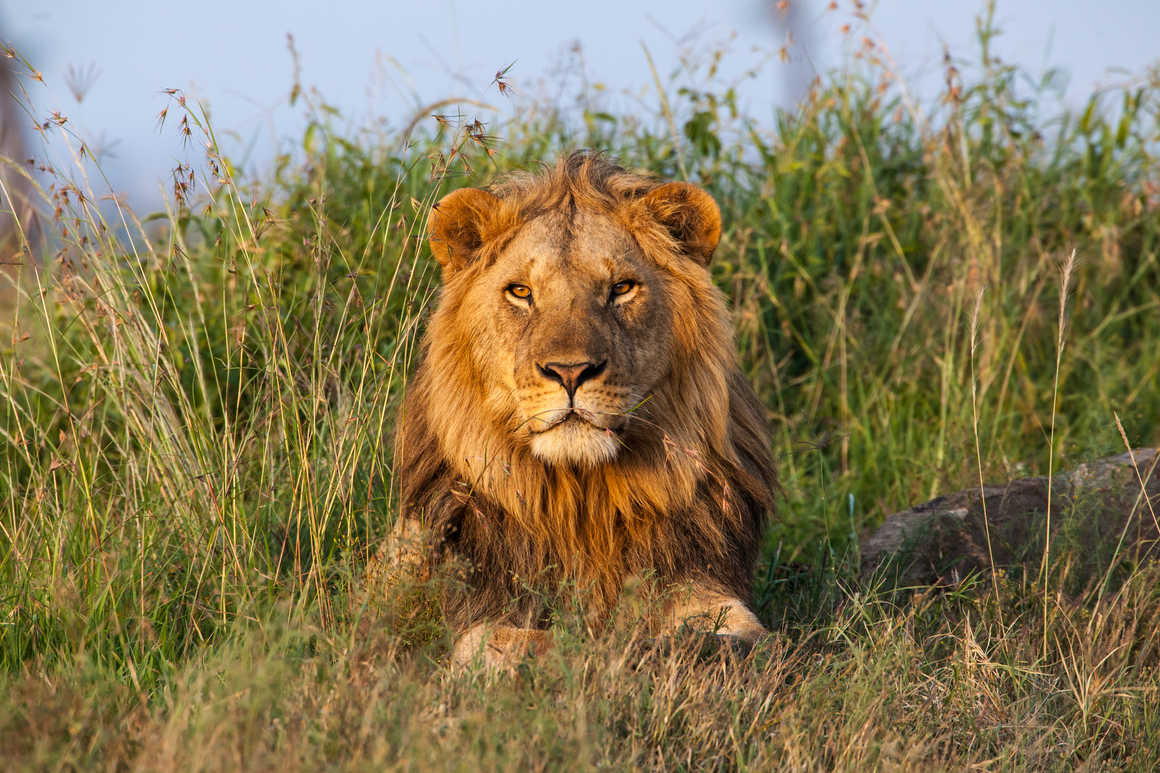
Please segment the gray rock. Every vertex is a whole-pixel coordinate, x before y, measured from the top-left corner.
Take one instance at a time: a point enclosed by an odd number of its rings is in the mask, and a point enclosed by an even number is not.
[[[1047,524],[1048,485],[1046,476],[1014,480],[1004,485],[963,490],[888,516],[884,523],[862,543],[861,571],[864,578],[886,575],[897,585],[958,584],[971,573],[990,570],[993,562],[998,570],[1030,565],[1039,570]],[[1112,561],[1138,562],[1160,554],[1160,459],[1156,449],[1145,448],[1084,464],[1051,480],[1051,556],[1068,556],[1106,565]]]

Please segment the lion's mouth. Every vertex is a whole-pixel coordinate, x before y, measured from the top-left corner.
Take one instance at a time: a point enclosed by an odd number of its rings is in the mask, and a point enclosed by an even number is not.
[[[590,466],[606,463],[614,459],[625,444],[621,425],[605,427],[604,416],[581,408],[562,409],[548,417],[540,417],[539,426],[531,430],[529,438],[531,451],[534,455],[551,464],[578,464]]]
[[[572,407],[553,420],[549,422],[542,418],[538,419],[541,428],[531,430],[531,434],[536,435],[546,433],[566,425],[587,425],[595,429],[604,429],[596,424],[594,416],[587,410]]]

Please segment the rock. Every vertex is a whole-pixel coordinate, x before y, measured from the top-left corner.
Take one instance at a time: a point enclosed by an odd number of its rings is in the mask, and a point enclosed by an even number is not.
[[[861,576],[886,576],[899,585],[957,584],[972,572],[989,571],[993,559],[996,568],[1009,569],[1023,564],[1038,570],[1043,551],[1048,495],[1047,477],[1017,479],[1004,485],[963,490],[888,516],[884,523],[862,544]],[[1088,463],[1051,479],[1051,556],[1069,555],[1093,562],[1127,559],[1137,562],[1160,552],[1160,455],[1156,449],[1140,449]]]

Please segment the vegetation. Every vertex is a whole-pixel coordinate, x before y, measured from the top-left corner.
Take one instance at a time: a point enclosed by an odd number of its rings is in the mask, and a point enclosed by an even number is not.
[[[45,216],[55,231],[41,274],[25,271],[25,301],[4,321],[0,352],[0,757],[16,767],[190,769],[683,767],[688,768],[1151,768],[1160,751],[1160,594],[1154,565],[1112,553],[1095,564],[1117,567],[1114,584],[1072,576],[1084,546],[1057,541],[1044,565],[967,579],[957,588],[903,590],[858,576],[858,539],[890,513],[944,491],[1036,474],[1160,439],[1160,72],[1095,96],[1077,113],[1056,104],[1050,77],[1034,83],[989,54],[993,30],[983,24],[978,65],[947,60],[946,88],[936,101],[915,103],[868,41],[848,72],[827,77],[772,126],[738,112],[735,94],[698,69],[677,73],[653,116],[603,109],[595,93],[569,104],[529,103],[510,124],[494,127],[444,114],[404,135],[343,130],[315,100],[302,149],[267,174],[245,178],[222,153],[205,115],[176,92],[166,120],[207,150],[202,162],[174,170],[174,196],[163,213],[140,220],[84,181],[101,178],[62,116],[49,120],[42,135],[72,160],[42,177]],[[361,572],[392,519],[391,423],[438,279],[423,241],[427,210],[442,193],[580,146],[604,148],[627,164],[703,183],[720,201],[728,228],[713,271],[734,305],[739,356],[768,408],[785,493],[756,583],[756,606],[774,634],[746,658],[679,641],[666,648],[635,638],[630,610],[599,632],[560,609],[558,650],[502,676],[447,670],[448,632],[416,594],[368,599]]]

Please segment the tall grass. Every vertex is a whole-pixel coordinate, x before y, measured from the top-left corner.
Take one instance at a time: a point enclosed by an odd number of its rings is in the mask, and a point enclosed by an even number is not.
[[[51,120],[43,135],[58,162],[40,180],[45,215],[56,234],[38,272],[25,245],[24,296],[0,344],[0,756],[30,767],[427,767],[681,766],[862,768],[868,765],[1143,766],[1159,752],[1155,569],[1143,562],[1124,566],[1111,594],[1071,581],[1077,548],[1058,537],[1043,573],[1005,572],[902,604],[893,590],[857,580],[858,537],[889,513],[944,491],[1046,470],[1160,439],[1160,164],[1160,82],[1154,72],[1071,113],[989,54],[990,28],[977,66],[948,60],[946,93],[916,106],[873,44],[855,70],[823,79],[796,110],[778,113],[772,127],[737,111],[734,93],[705,87],[702,70],[678,73],[651,115],[619,113],[591,94],[571,105],[531,103],[509,124],[495,128],[448,115],[401,135],[343,130],[315,111],[299,156],[256,178],[238,174],[202,111],[175,92],[165,122],[206,153],[175,171],[165,210],[143,220],[107,197],[102,177],[65,122]],[[561,608],[558,652],[498,679],[444,670],[448,632],[400,603],[385,611],[360,591],[363,565],[392,520],[391,424],[438,277],[423,245],[426,213],[440,194],[578,146],[604,147],[626,163],[703,183],[722,204],[727,230],[712,270],[732,301],[740,359],[768,409],[785,492],[756,582],[756,607],[776,635],[744,661],[686,646],[654,651],[624,622],[593,634]],[[1071,288],[1065,346],[1063,317],[1050,312]],[[1078,257],[1066,281],[1056,266],[1072,252]]]

